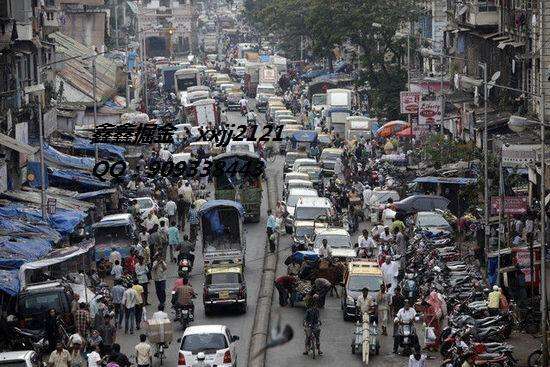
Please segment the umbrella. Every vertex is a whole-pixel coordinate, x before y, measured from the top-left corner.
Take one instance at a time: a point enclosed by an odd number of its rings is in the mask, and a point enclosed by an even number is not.
[[[376,135],[383,137],[388,137],[410,126],[410,124],[404,121],[399,120],[395,120],[387,123],[382,126],[376,133]]]
[[[401,137],[412,137],[416,135],[413,131],[411,126],[406,128],[396,133],[396,136]]]

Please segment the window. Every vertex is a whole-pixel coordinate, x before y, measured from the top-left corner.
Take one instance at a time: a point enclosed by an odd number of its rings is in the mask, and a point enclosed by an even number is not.
[[[224,334],[218,333],[210,333],[206,334],[196,334],[188,335],[182,339],[181,351],[190,351],[194,354],[201,352],[205,352],[205,354],[215,354],[216,351],[224,349],[228,347],[227,341]]]
[[[45,312],[53,307],[58,313],[62,313],[63,309],[63,305],[60,301],[59,294],[56,292],[51,292],[49,293],[40,293],[32,294],[20,300],[19,305],[19,312],[23,315],[33,315],[46,313]]]
[[[480,12],[492,12],[497,11],[496,0],[484,0],[482,1],[478,1],[478,8]]]

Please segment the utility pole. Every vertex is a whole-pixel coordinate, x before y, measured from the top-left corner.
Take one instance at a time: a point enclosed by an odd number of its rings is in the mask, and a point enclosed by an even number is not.
[[[300,61],[303,61],[303,37],[301,34],[300,39]]]
[[[114,11],[115,17],[115,43],[117,50],[119,47],[119,41],[118,22],[118,12],[119,0],[115,0],[115,7]]]
[[[485,257],[487,261],[487,255],[489,248],[489,237],[490,233],[489,216],[489,211],[490,205],[489,201],[488,166],[488,132],[487,109],[488,88],[487,87],[487,62],[482,64],[483,72],[484,96],[484,119],[483,142],[484,166],[484,210],[485,232],[484,238],[485,244]]]
[[[44,140],[43,119],[41,102],[39,96],[36,96],[36,101],[38,109],[39,134],[40,152],[41,181],[41,203],[42,219],[46,222],[48,218],[47,209],[47,196],[45,184],[46,184],[46,177],[47,173],[45,168],[44,147]]]
[[[440,83],[441,113],[440,123],[441,127],[441,131],[443,131],[444,116],[445,110],[445,106],[444,89],[443,91],[444,85],[444,59],[443,50],[440,57],[440,65],[441,71],[440,69],[441,74],[440,79]]]
[[[92,64],[93,84],[93,89],[92,94],[94,106],[93,115],[93,123],[94,131],[96,130],[97,126],[97,109],[96,88],[96,59],[97,55],[95,55],[92,60]],[[95,149],[95,163],[99,162],[98,151],[98,147],[97,142],[95,145],[94,143]]]
[[[540,89],[540,94],[541,100],[540,105],[541,117],[540,115],[541,126],[540,130],[541,134],[541,191],[540,196],[541,216],[540,220],[541,266],[541,308],[542,316],[541,320],[542,340],[542,366],[549,366],[548,351],[548,332],[547,327],[548,321],[546,271],[546,241],[545,228],[546,230],[545,193],[545,110],[544,67],[545,49],[544,45],[545,25],[544,21],[545,7],[544,8],[545,0],[540,0],[539,6],[540,36],[541,40],[540,45],[540,78],[541,82]]]

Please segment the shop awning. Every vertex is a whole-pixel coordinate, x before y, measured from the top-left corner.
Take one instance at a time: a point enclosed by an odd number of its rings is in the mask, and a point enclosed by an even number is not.
[[[20,142],[15,139],[10,137],[7,135],[0,133],[0,144],[18,152],[29,155],[34,155],[39,149],[38,147],[34,147],[24,143]]]

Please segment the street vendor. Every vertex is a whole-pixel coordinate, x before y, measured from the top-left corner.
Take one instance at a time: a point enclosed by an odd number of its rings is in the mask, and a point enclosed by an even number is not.
[[[296,284],[297,280],[295,276],[283,275],[276,278],[274,284],[279,293],[279,303],[281,307],[285,307],[288,303],[289,297],[293,290]]]

